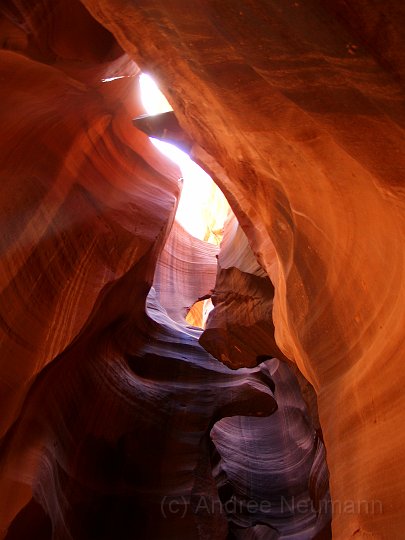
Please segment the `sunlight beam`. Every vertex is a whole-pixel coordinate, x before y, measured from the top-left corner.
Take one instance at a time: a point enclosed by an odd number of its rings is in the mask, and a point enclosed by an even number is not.
[[[176,221],[191,235],[202,240],[215,244],[219,244],[222,237],[223,226],[229,211],[229,205],[221,191],[206,172],[194,162],[190,158],[185,152],[173,145],[150,137],[151,141],[160,152],[173,161],[180,167],[183,178],[183,187],[176,215]],[[141,74],[139,79],[142,103],[147,113],[153,115],[173,110],[168,102],[149,75]]]

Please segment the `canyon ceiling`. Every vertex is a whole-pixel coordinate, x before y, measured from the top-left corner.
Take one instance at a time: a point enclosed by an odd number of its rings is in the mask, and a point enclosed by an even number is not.
[[[1,233],[0,374],[0,538],[6,540],[195,539],[292,540],[367,538],[401,540],[405,537],[405,264],[405,141],[404,137],[405,5],[398,0],[4,0],[0,4]],[[172,106],[192,157],[213,177],[232,207],[220,248],[194,238],[174,220],[182,185],[180,168],[162,155],[132,121],[143,113],[138,82],[141,71],[152,74]],[[195,300],[211,296],[214,306],[203,331],[184,319]]]

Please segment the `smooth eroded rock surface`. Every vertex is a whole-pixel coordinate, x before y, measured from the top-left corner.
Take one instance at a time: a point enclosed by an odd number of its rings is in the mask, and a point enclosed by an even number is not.
[[[191,513],[160,528],[158,499],[164,492],[185,495],[179,485],[218,497],[205,447],[206,431],[226,400],[235,380],[235,397],[245,384],[269,404],[273,401],[262,381],[255,380],[260,367],[246,379],[215,362],[196,344],[197,331],[161,321],[155,333],[145,321],[144,302],[154,276],[155,264],[169,232],[179,194],[179,170],[156,153],[145,136],[134,128],[131,119],[143,113],[136,90],[139,67],[155,76],[188,137],[195,142],[191,152],[223,189],[258,261],[274,287],[273,320],[277,347],[315,388],[330,475],[333,539],[364,538],[402,540],[404,529],[405,433],[403,423],[405,373],[404,196],[404,5],[401,1],[286,0],[217,2],[94,0],[9,0],[0,6],[1,234],[0,402],[1,412],[1,535],[20,538],[34,527],[44,540],[54,531],[55,538],[116,538],[116,523],[129,524],[125,533],[157,538],[226,537],[227,521],[221,511],[208,517]],[[183,392],[183,378],[205,388],[188,416],[171,406]],[[259,523],[238,534],[246,538],[266,538],[265,524]],[[175,468],[184,451],[197,474]],[[232,414],[256,413],[248,399],[247,408],[231,407]],[[144,509],[146,490],[152,498],[150,515]],[[138,434],[159,438],[147,446]],[[192,346],[178,335],[193,336]],[[176,359],[166,372],[166,358]],[[149,420],[162,429],[151,429]]]
[[[401,538],[404,529],[402,487],[404,480],[400,464],[405,457],[402,412],[404,408],[404,253],[404,99],[400,82],[405,48],[402,29],[405,21],[403,3],[327,2],[205,2],[185,11],[183,2],[142,1],[135,6],[119,0],[85,0],[92,13],[116,34],[122,46],[156,77],[172,105],[181,125],[196,142],[192,151],[220,183],[275,288],[274,319],[277,343],[285,355],[294,361],[316,390],[331,476],[331,495],[337,504],[332,527],[336,538],[362,537]],[[367,500],[368,508],[354,505]],[[345,510],[351,502],[357,510]]]

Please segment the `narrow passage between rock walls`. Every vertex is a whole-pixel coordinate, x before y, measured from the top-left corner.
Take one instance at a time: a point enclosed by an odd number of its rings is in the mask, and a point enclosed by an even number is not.
[[[330,539],[330,519],[328,477],[324,445],[318,437],[296,377],[287,364],[268,355],[259,366],[249,369],[229,370],[213,357],[219,357],[198,341],[213,305],[209,294],[216,288],[219,248],[225,230],[221,253],[225,260],[232,259],[228,251],[236,249],[241,267],[246,271],[234,270],[259,282],[267,277],[256,261],[225,197],[210,177],[179,148],[150,136],[153,145],[178,165],[183,179],[183,186],[174,224],[157,263],[153,285],[147,301],[147,312],[159,324],[169,356],[173,357],[173,349],[184,348],[180,353],[181,363],[193,373],[197,369],[199,357],[203,368],[216,373],[215,378],[219,386],[223,373],[240,379],[243,398],[236,408],[226,406],[211,428],[201,447],[200,461],[205,463],[205,473],[213,476],[214,496],[198,492],[191,496],[188,506],[196,516],[210,516],[211,522],[217,510],[226,519],[229,539],[261,538],[267,540],[299,538],[299,540]],[[144,74],[140,76],[141,97],[147,115],[162,115],[172,110],[152,78]],[[277,411],[260,407],[258,394],[251,404],[246,392],[250,376],[263,382],[262,398],[267,392],[277,400]],[[163,130],[159,119],[144,118],[153,129],[145,132],[163,134],[168,116],[163,116]],[[204,383],[190,402],[199,398],[207,382],[204,374]],[[170,374],[175,361],[172,357],[166,368]],[[153,363],[148,357],[147,368],[153,371]],[[243,408],[242,403],[250,403],[252,408]],[[229,230],[234,241],[229,243]],[[208,453],[211,464],[206,463]],[[269,327],[268,335],[274,334]]]
[[[155,138],[150,136],[151,143],[163,154],[177,164],[181,172],[183,186],[174,221],[193,237],[214,246],[219,246],[222,239],[225,220],[233,213],[225,197],[219,188],[208,174],[190,158],[188,154],[173,144]],[[139,79],[141,99],[147,115],[159,115],[173,110],[151,76],[142,73]],[[204,328],[205,322],[213,306],[210,297],[208,297],[201,300],[197,299],[188,306],[183,306],[186,310],[186,321],[192,326]],[[216,253],[211,246],[207,246],[206,257],[215,257]],[[160,298],[161,303],[165,307],[164,301]]]

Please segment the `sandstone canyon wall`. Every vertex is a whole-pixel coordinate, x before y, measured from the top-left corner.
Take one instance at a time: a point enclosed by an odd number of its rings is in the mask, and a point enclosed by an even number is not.
[[[117,0],[49,1],[7,0],[1,4],[1,213],[2,227],[0,400],[1,406],[1,536],[8,539],[173,538],[300,538],[330,537],[326,517],[308,504],[303,515],[225,515],[217,503],[231,494],[258,501],[292,492],[318,502],[329,497],[322,437],[325,441],[333,509],[332,538],[402,539],[404,535],[404,367],[404,105],[402,84],[405,64],[404,9],[401,1],[247,1]],[[251,353],[232,357],[215,336],[207,348],[231,367],[252,366],[269,356],[280,356],[250,370],[233,371],[211,357],[197,342],[201,332],[183,325],[180,301],[175,322],[161,306],[153,289],[145,303],[160,253],[160,282],[165,283],[163,247],[172,225],[180,189],[178,169],[158,154],[146,137],[132,126],[131,118],[142,113],[136,83],[139,67],[155,76],[189,138],[194,141],[192,155],[210,172],[226,195],[253,250],[257,267],[232,264],[223,282],[235,292],[246,286],[258,296],[260,331],[254,342],[237,331],[247,326],[239,316],[240,303],[235,299],[237,346]],[[184,290],[186,301],[214,285],[216,258],[208,252],[200,257],[209,274]],[[162,499],[168,495],[180,498],[184,514],[162,515]],[[307,412],[287,361],[295,364],[310,385],[299,381],[311,414]],[[170,256],[168,265],[179,280],[189,262],[181,267]],[[232,316],[213,310],[211,324],[216,320],[229,326]],[[196,503],[203,494],[216,509],[208,513]],[[267,334],[272,347],[254,348]],[[322,431],[316,425],[317,407]]]
[[[401,538],[404,530],[401,463],[404,457],[403,409],[404,303],[403,254],[404,224],[403,183],[404,107],[401,83],[404,63],[403,6],[400,2],[221,2],[194,3],[191,10],[182,2],[141,2],[135,7],[123,1],[85,0],[92,13],[115,34],[123,47],[157,77],[184,128],[195,141],[193,152],[220,184],[275,287],[274,321],[278,346],[294,361],[316,390],[331,476],[331,494],[337,505],[332,527],[336,538],[362,537]],[[383,511],[344,512],[343,505],[352,501],[380,501]]]

